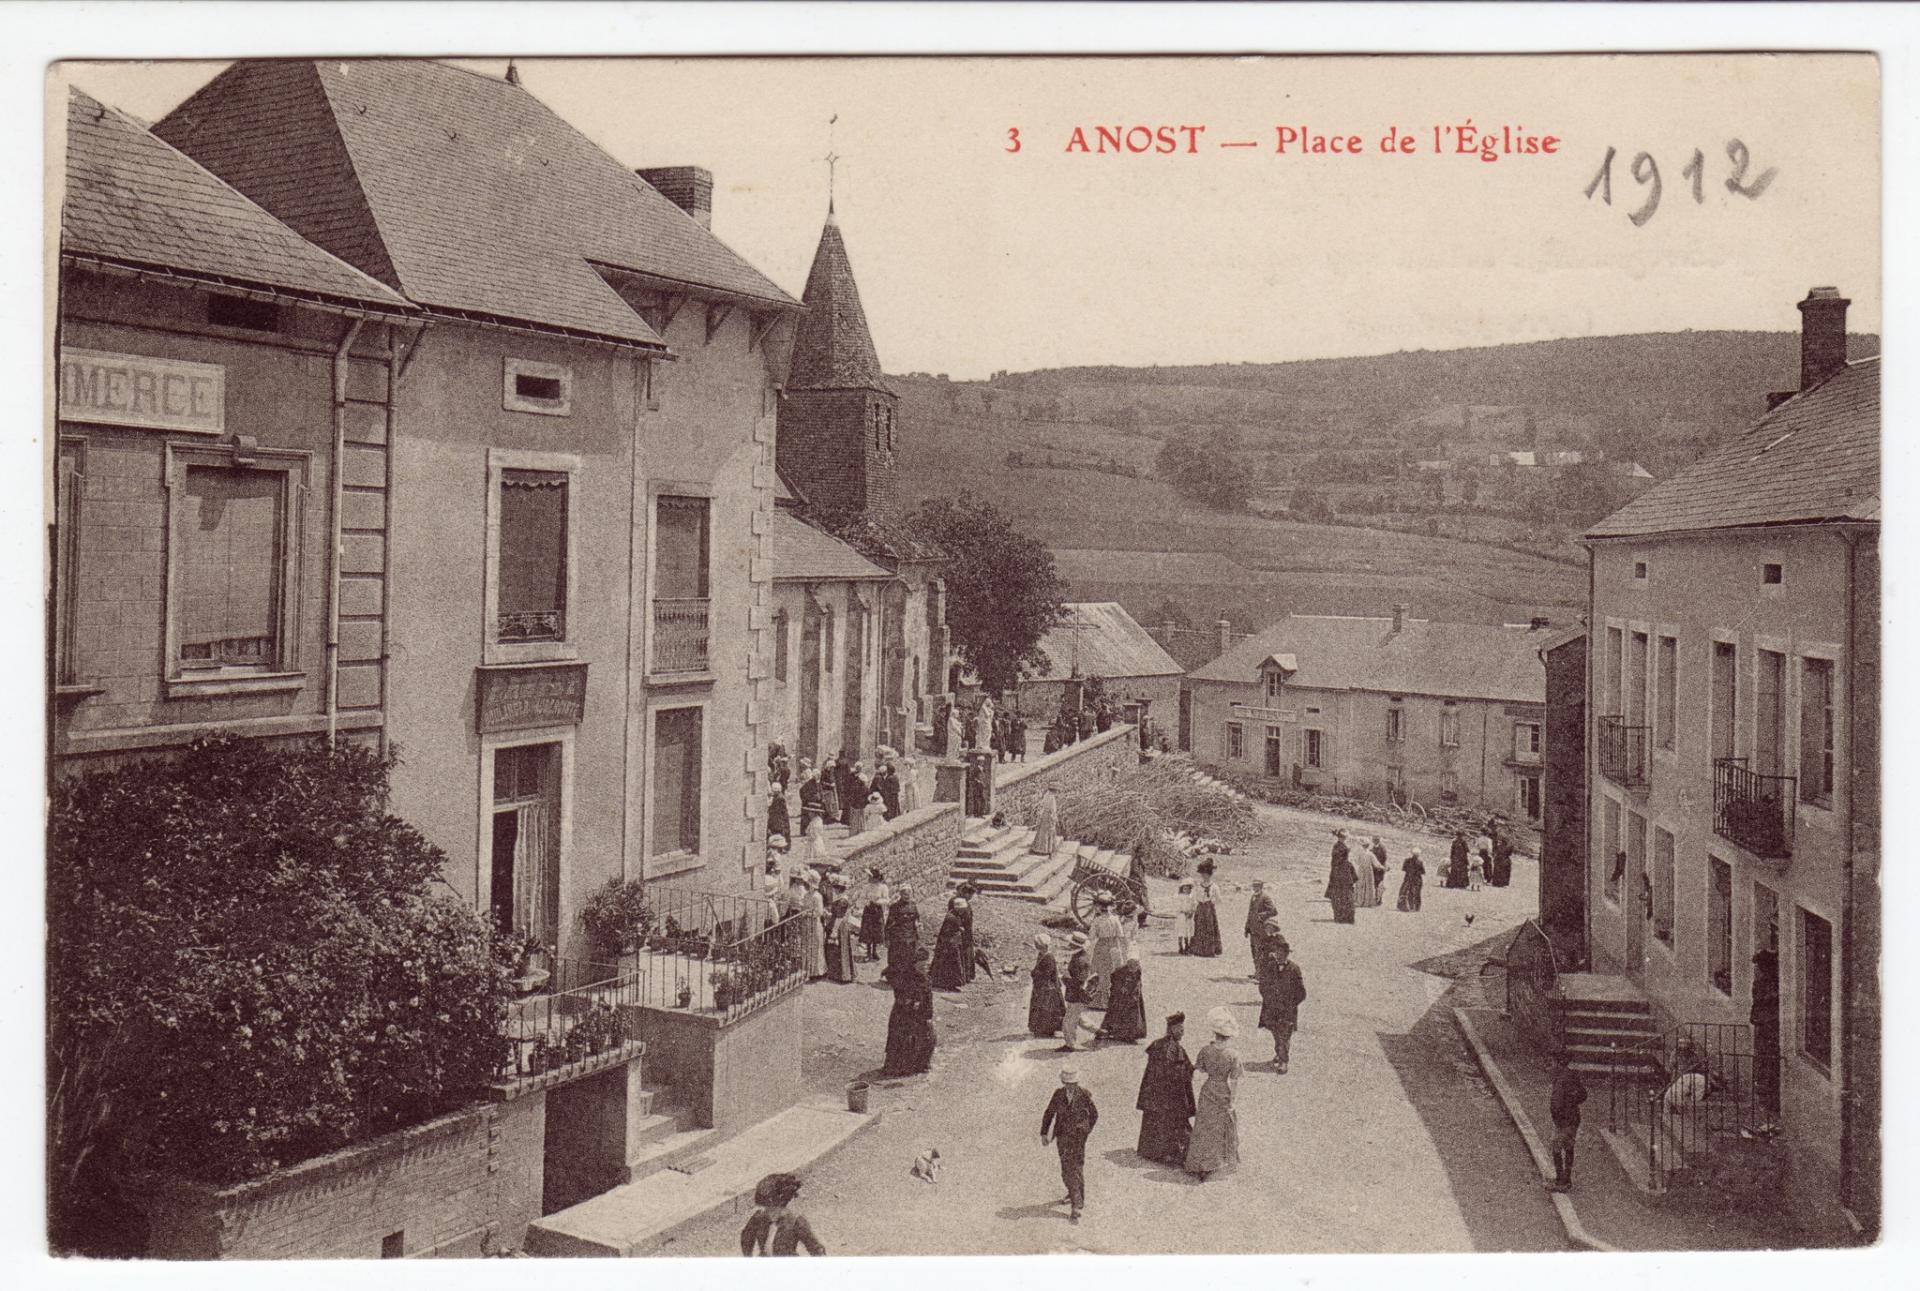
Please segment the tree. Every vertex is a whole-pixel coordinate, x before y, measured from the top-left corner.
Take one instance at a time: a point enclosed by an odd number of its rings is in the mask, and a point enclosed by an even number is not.
[[[948,621],[955,647],[991,693],[1013,690],[1023,667],[1044,667],[1047,661],[1040,640],[1059,621],[1065,588],[1048,548],[1018,531],[988,503],[967,491],[956,499],[938,498],[924,500],[912,520],[918,532],[949,554],[944,573]]]
[[[1147,613],[1146,620],[1149,626],[1156,627],[1169,623],[1178,628],[1192,628],[1192,622],[1181,606],[1169,596],[1164,598]]]
[[[502,1030],[509,993],[509,952],[478,912],[449,893],[432,891],[445,855],[385,810],[392,757],[347,744],[281,749],[223,736],[196,743],[175,760],[138,762],[54,785],[50,812],[47,907],[50,1028],[49,1127],[56,1243],[85,1240],[112,1181],[128,1170],[154,1169],[218,1184],[244,1179],[444,1112],[481,1097],[508,1053]]]
[[[1253,489],[1253,473],[1246,469],[1233,450],[1231,436],[1217,430],[1204,444],[1196,445],[1173,439],[1164,444],[1156,458],[1156,472],[1181,494],[1215,509],[1225,511],[1244,511]]]

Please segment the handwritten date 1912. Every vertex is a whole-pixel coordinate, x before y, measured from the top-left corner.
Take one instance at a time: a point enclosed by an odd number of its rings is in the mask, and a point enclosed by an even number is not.
[[[1752,200],[1759,199],[1779,173],[1776,167],[1768,167],[1749,181],[1748,174],[1752,164],[1748,145],[1736,138],[1728,141],[1724,147],[1732,170],[1723,183],[1728,192]],[[1644,203],[1627,216],[1635,227],[1643,227],[1659,209],[1663,187],[1659,166],[1650,153],[1642,151],[1633,158],[1629,170],[1632,179],[1648,190]],[[1609,146],[1598,170],[1584,192],[1589,201],[1597,194],[1605,205],[1612,206],[1612,175],[1617,149]],[[1693,199],[1697,205],[1704,203],[1705,157],[1697,147],[1680,175],[1690,182]]]

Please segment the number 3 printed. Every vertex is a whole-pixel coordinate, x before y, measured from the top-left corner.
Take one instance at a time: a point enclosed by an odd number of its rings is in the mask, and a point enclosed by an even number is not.
[[[1008,153],[1018,153],[1022,146],[1018,127],[1009,127],[1007,133],[1008,145],[1004,151]]]

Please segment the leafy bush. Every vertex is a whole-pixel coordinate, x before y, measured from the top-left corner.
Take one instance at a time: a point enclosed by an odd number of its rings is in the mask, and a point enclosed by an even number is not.
[[[622,880],[614,876],[590,894],[579,915],[579,921],[598,957],[608,963],[616,963],[624,953],[634,950],[651,932],[656,923],[657,916],[648,901],[644,883],[638,879]]]
[[[124,1170],[155,1169],[217,1184],[244,1179],[448,1111],[480,1095],[508,1053],[502,1034],[511,957],[478,913],[448,893],[430,891],[445,857],[415,830],[384,811],[393,759],[349,745],[279,749],[225,737],[198,742],[174,760],[138,762],[53,786],[49,831],[50,1120],[55,1219],[85,1212]]]

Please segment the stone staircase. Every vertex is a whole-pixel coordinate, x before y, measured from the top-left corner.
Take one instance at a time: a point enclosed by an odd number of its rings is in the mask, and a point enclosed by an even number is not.
[[[1650,1072],[1657,1068],[1659,1031],[1648,999],[1628,980],[1601,974],[1568,973],[1559,976],[1559,994],[1553,1005],[1560,1036],[1569,1053],[1571,1068],[1585,1076],[1607,1076],[1620,1069]]]
[[[696,1125],[690,1109],[671,1105],[672,1091],[664,1085],[645,1084],[639,1097],[643,1105],[635,1109],[642,1114],[630,1131],[628,1157],[622,1182],[631,1183],[665,1169],[679,1169],[688,1174],[698,1170],[702,1151],[718,1142],[720,1130]]]
[[[1234,798],[1243,801],[1253,801],[1248,794],[1198,768],[1190,770],[1189,777],[1194,783],[1224,790]]]
[[[983,896],[997,896],[1039,904],[1064,906],[1076,865],[1084,859],[1124,874],[1132,860],[1128,854],[1064,838],[1051,855],[1036,855],[1029,850],[1035,833],[1031,827],[995,826],[980,818],[969,818],[949,876],[954,882],[971,881]]]

